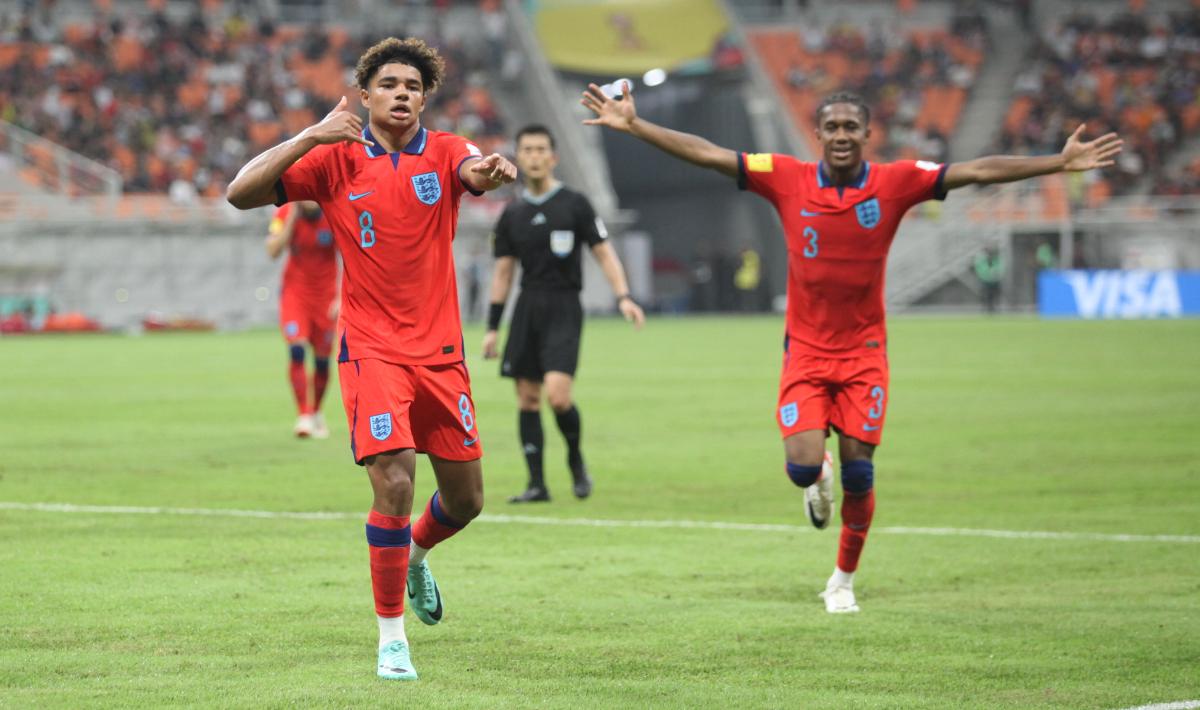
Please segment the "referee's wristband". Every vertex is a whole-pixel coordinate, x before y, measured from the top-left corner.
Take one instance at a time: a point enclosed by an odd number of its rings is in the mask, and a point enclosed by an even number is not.
[[[619,306],[621,302],[627,299],[636,305],[636,302],[629,293],[626,293],[616,297],[616,304]]]
[[[500,303],[491,303],[489,309],[487,320],[487,330],[498,330],[506,304],[502,302]]]

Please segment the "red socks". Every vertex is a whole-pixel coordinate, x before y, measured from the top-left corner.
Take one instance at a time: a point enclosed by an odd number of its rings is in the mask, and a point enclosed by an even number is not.
[[[300,414],[306,414],[311,413],[307,402],[308,383],[303,362],[297,362],[293,360],[289,362],[289,379],[292,386],[298,409]]]
[[[403,615],[406,583],[409,563],[411,532],[409,517],[384,515],[372,509],[369,514],[366,525],[366,532],[370,553],[371,577],[377,615],[383,617],[398,617]]]
[[[856,570],[872,519],[875,505],[875,497],[873,487],[865,494],[855,494],[844,492],[841,510],[842,524],[837,562],[838,569],[851,573]]]
[[[445,513],[440,504],[439,493],[435,492],[428,503],[424,513],[413,526],[412,535],[413,542],[426,550],[430,549],[439,543],[459,532],[466,524],[454,520]]]

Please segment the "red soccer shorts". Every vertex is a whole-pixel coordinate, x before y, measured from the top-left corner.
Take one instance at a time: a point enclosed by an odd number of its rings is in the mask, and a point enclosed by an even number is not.
[[[328,357],[331,352],[335,334],[335,321],[330,316],[330,303],[322,304],[311,303],[296,294],[286,291],[281,295],[280,314],[280,327],[286,341],[290,344],[307,342],[311,344],[315,355],[319,357]]]
[[[389,451],[410,448],[448,460],[469,461],[480,458],[482,454],[467,370],[462,363],[435,366],[399,365],[376,359],[360,359],[339,363],[339,380],[351,437],[351,448],[356,464],[369,456]]]
[[[795,353],[785,357],[776,416],[783,438],[807,430],[833,428],[850,437],[875,445],[880,444],[885,417],[889,376],[886,354],[881,353],[856,358],[840,359]]]

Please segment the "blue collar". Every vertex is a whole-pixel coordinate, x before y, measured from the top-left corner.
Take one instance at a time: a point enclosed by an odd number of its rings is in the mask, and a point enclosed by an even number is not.
[[[527,188],[522,188],[521,197],[527,202],[534,205],[542,205],[556,195],[563,187],[562,183],[558,183],[552,188],[539,196],[535,196],[530,193]]]
[[[427,144],[428,132],[424,127],[420,127],[418,131],[413,138],[400,152],[412,155],[418,155],[422,154]],[[372,146],[364,146],[369,157],[380,157],[388,154],[382,144],[377,141],[371,132],[369,124],[363,128],[362,136],[367,140],[371,142]]]
[[[851,187],[857,189],[862,189],[865,185],[869,176],[870,164],[868,161],[864,161],[859,177],[853,182],[848,185],[840,187]],[[818,163],[817,177],[818,187],[822,188],[834,186],[828,177],[824,161]]]

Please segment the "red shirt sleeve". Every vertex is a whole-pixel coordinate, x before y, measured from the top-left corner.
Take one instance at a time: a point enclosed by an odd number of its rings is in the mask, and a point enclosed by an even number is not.
[[[776,204],[781,196],[792,194],[801,188],[801,163],[792,156],[766,153],[738,153],[738,189],[749,190],[761,195]]]
[[[929,199],[944,200],[947,193],[944,187],[945,173],[949,165],[927,161],[915,161],[905,160],[892,163],[889,181],[893,191],[893,195],[903,203],[906,209]]]
[[[281,205],[287,202],[302,200],[324,201],[330,197],[334,188],[332,176],[334,172],[333,163],[336,159],[335,149],[337,144],[323,144],[311,150],[290,166],[276,183],[276,204]]]
[[[461,136],[450,134],[450,146],[447,151],[451,158],[451,164],[455,178],[451,182],[454,197],[459,198],[465,191],[477,196],[482,195],[484,191],[477,191],[473,189],[462,179],[461,168],[466,161],[473,158],[482,158],[483,154],[479,147]]]

